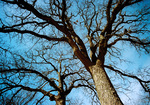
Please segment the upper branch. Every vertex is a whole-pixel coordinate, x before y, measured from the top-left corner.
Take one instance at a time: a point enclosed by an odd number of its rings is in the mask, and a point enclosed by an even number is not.
[[[65,19],[66,15],[65,17],[66,7],[66,0],[62,0],[62,20],[64,25],[65,23]]]
[[[112,1],[113,0],[109,0],[106,11],[107,20],[107,24],[110,25],[111,25],[110,20],[111,20],[110,17],[110,12]],[[106,32],[110,32],[107,34],[110,34],[111,30],[111,26],[107,27],[110,28],[106,30],[109,30]]]
[[[65,29],[64,31],[64,26],[58,24],[61,22],[59,22],[54,20],[52,17],[42,14],[35,9],[34,6],[33,6],[25,1],[23,0],[17,0],[19,1],[13,0],[15,1],[1,0],[7,3],[13,4],[17,4],[20,8],[25,9],[32,12],[34,15],[43,20],[44,20],[50,24],[54,25],[57,29],[64,33],[66,33]]]
[[[106,13],[107,17],[107,20],[109,23],[110,19],[110,12],[112,1],[113,0],[109,0],[107,7]]]
[[[53,5],[52,3],[51,6],[56,6],[56,10],[60,11],[62,12],[62,16],[59,15],[61,14],[56,15],[56,16],[55,15],[51,14],[52,16],[51,16],[46,15],[39,12],[34,6],[30,4],[26,1],[25,0],[21,0],[17,1],[18,0],[11,1],[11,2],[7,0],[3,0],[4,2],[12,4],[17,4],[21,9],[25,9],[29,11],[35,15],[37,17],[43,20],[44,21],[48,22],[47,23],[52,25],[56,27],[56,28],[67,36],[66,38],[62,37],[63,38],[54,38],[48,37],[44,35],[40,35],[34,32],[27,30],[10,29],[0,29],[0,32],[6,32],[4,33],[11,32],[25,33],[29,33],[31,34],[38,37],[47,39],[48,40],[60,41],[64,41],[68,42],[73,49],[74,52],[77,57],[85,64],[86,62],[84,61],[86,57],[89,63],[90,62],[86,48],[83,42],[79,36],[75,33],[72,25],[70,21],[70,17],[69,19],[65,13],[67,9],[66,2],[65,0],[62,1],[62,7],[58,6],[54,1]],[[56,17],[56,18],[60,18],[61,16],[62,22],[54,20],[52,17],[53,15],[54,16]]]
[[[150,45],[150,41],[148,41],[142,40],[137,37],[130,36],[128,33],[129,38],[124,38],[120,37],[113,41],[112,43],[108,44],[107,48],[108,46],[109,48],[114,45],[119,41],[127,41],[132,43],[135,47],[139,45],[140,46],[146,50],[148,52],[150,52],[150,51],[149,51],[145,48]]]
[[[0,27],[0,32],[6,33],[15,32],[19,33],[24,34],[28,33],[34,36],[41,38],[43,38],[49,41],[63,41],[67,42],[67,38],[64,37],[60,38],[50,37],[45,35],[41,35],[33,31],[27,30],[20,30],[13,28],[9,28],[5,27],[7,28],[3,27],[1,29]]]
[[[142,0],[131,1],[133,0],[127,0],[123,2],[123,0],[119,0],[119,1],[115,7],[114,7],[112,11],[111,16],[110,15],[110,10],[112,1],[110,0],[109,1],[107,7],[106,13],[107,17],[107,23],[103,30],[101,31],[101,35],[104,35],[106,31],[108,35],[109,34],[110,34],[112,30],[112,26],[115,20],[117,15],[124,7],[137,3],[141,1],[144,1]]]
[[[139,82],[142,86],[146,92],[150,92],[149,88],[148,90],[144,87],[143,83],[150,83],[150,80],[146,81],[141,79],[136,76],[124,73],[116,69],[111,66],[104,65],[104,67],[105,67],[118,73],[119,74],[123,75],[124,76],[132,78],[138,80]]]

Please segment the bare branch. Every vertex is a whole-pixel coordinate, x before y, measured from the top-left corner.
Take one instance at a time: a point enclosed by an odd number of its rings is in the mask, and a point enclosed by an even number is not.
[[[40,89],[36,89],[29,87],[21,85],[16,84],[14,85],[10,85],[12,84],[4,83],[6,84],[11,88],[15,88],[19,87],[24,90],[31,91],[40,92],[44,94],[46,96],[52,97],[55,96],[50,93],[45,91],[46,90]]]
[[[12,28],[8,29],[10,28],[6,29],[8,28],[4,29],[6,28],[0,28],[0,32],[6,33],[15,32],[23,34],[27,34],[28,33],[34,36],[45,39],[49,41],[63,41],[67,42],[67,38],[63,37],[62,38],[58,38],[50,37],[45,35],[41,35],[35,32],[28,30],[20,30]]]
[[[60,90],[57,86],[54,81],[51,80],[45,76],[41,73],[35,70],[23,68],[19,68],[21,69],[9,69],[1,70],[0,73],[14,72],[21,72],[30,73],[34,73],[40,76],[44,79],[49,82],[50,86],[54,87],[55,89],[59,91]]]
[[[130,74],[124,73],[116,69],[115,69],[111,66],[104,65],[104,67],[105,67],[111,70],[116,72],[117,73],[122,75],[128,77],[138,80],[139,82],[146,92],[150,92],[150,90],[145,88],[143,84],[144,83],[150,83],[150,80],[146,81],[141,79],[136,76]]]
[[[119,35],[120,37],[114,40],[114,41],[107,45],[108,48],[109,46],[109,48],[114,45],[119,41],[125,41],[129,42],[134,45],[136,46],[134,47],[139,46],[144,49],[149,53],[149,51],[145,48],[148,47],[149,47],[150,43],[149,41],[139,39],[138,37],[135,37],[128,34],[125,34],[129,37],[127,38],[122,38],[121,35]]]

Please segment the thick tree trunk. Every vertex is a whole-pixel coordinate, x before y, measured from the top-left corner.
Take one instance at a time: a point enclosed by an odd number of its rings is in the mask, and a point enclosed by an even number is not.
[[[103,67],[98,65],[93,65],[95,66],[90,67],[91,74],[93,77],[93,79],[95,83],[95,85],[98,95],[101,105],[123,105],[123,104],[120,99],[113,86]]]

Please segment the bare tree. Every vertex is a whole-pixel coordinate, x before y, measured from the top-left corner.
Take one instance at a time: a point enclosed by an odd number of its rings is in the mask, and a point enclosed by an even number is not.
[[[96,0],[78,0],[74,1],[70,0],[43,0],[45,1],[37,0],[1,0],[5,9],[5,15],[10,20],[1,19],[1,24],[0,33],[15,33],[16,36],[21,36],[21,38],[27,38],[30,36],[34,38],[44,39],[50,42],[52,41],[54,42],[63,43],[64,41],[67,50],[68,47],[66,43],[70,45],[75,56],[82,62],[86,69],[91,75],[94,81],[95,85],[98,95],[100,101],[102,105],[121,105],[123,104],[118,95],[107,74],[105,70],[106,68],[116,72],[122,76],[129,77],[135,79],[139,82],[146,92],[149,92],[148,84],[150,81],[143,78],[140,78],[132,74],[118,70],[116,66],[111,65],[115,63],[106,61],[108,58],[113,59],[113,58],[122,60],[121,58],[122,50],[121,52],[117,45],[120,42],[128,43],[132,46],[138,51],[144,51],[149,54],[150,50],[149,51],[150,44],[150,40],[148,35],[150,31],[148,27],[149,27],[149,22],[150,8],[147,4],[145,0],[102,0],[104,1]],[[133,8],[132,12],[130,8],[134,6],[136,7],[137,5],[141,8]],[[9,35],[12,36],[12,34]]]
[[[48,58],[45,57],[48,53],[45,54],[42,50],[33,53],[32,56],[28,55],[27,54],[25,59],[23,56],[13,53],[6,49],[1,48],[1,53],[2,57],[12,57],[11,59],[7,58],[1,62],[0,79],[1,80],[0,85],[0,90],[1,104],[26,104],[34,102],[32,103],[41,104],[44,100],[48,99],[46,97],[50,98],[48,100],[56,102],[56,105],[64,105],[66,104],[68,100],[67,96],[74,88],[85,87],[86,87],[93,90],[94,92],[94,89],[90,82],[91,80],[90,76],[89,74],[89,79],[86,73],[82,74],[83,71],[84,73],[84,69],[80,68],[79,70],[75,70],[74,66],[79,64],[77,63],[79,62],[75,62],[61,54],[54,58],[52,56],[46,57]],[[67,63],[72,61],[73,65],[69,63]],[[85,74],[87,79],[83,78]],[[11,64],[11,61],[8,60],[13,60]],[[7,62],[8,64],[5,63]]]

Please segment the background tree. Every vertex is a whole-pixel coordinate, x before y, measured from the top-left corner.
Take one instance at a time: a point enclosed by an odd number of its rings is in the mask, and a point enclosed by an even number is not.
[[[49,104],[48,100],[57,102],[56,103],[56,105],[65,105],[66,103],[70,104],[71,100],[70,101],[68,95],[74,88],[85,87],[86,87],[94,91],[94,89],[92,85],[90,86],[91,82],[92,82],[89,74],[89,77],[88,74],[84,73],[84,69],[77,67],[78,63],[66,57],[62,54],[58,54],[54,53],[58,56],[54,58],[53,58],[51,53],[48,57],[46,57],[48,53],[45,53],[46,50],[39,50],[34,51],[34,53],[28,55],[26,54],[25,58],[22,56],[15,53],[13,53],[6,49],[1,49],[1,55],[2,59],[5,57],[11,57],[9,58],[5,58],[8,60],[3,60],[3,62],[1,62],[1,68],[0,75],[1,73],[0,80],[1,78],[0,87],[1,104],[5,105],[6,104],[37,104],[41,104],[46,100],[48,105]],[[73,64],[68,63],[68,62],[72,62]],[[76,70],[76,68],[78,69],[80,70]],[[46,49],[49,50],[51,49]],[[55,103],[50,103],[53,104]]]
[[[149,53],[150,42],[149,35],[149,18],[150,8],[147,0],[104,0],[106,1],[92,0],[75,1],[67,0],[43,0],[45,1],[37,0],[1,0],[5,9],[5,14],[7,18],[1,20],[1,24],[0,33],[14,33],[14,35],[10,34],[10,37],[15,36],[20,36],[21,39],[25,39],[31,37],[35,39],[40,38],[37,40],[43,40],[47,41],[48,45],[51,46],[51,42],[57,42],[63,44],[64,51],[71,47],[74,54],[73,58],[76,57],[80,60],[86,69],[91,75],[94,81],[98,96],[102,105],[121,105],[122,103],[115,89],[110,80],[112,78],[108,77],[109,72],[104,71],[109,69],[123,76],[129,77],[138,81],[146,92],[149,92],[149,83],[150,81],[146,78],[149,74],[148,70],[146,70],[146,76],[143,72],[145,78],[138,77],[137,74],[130,73],[126,70],[116,69],[120,66],[114,62],[115,60],[118,64],[118,59],[123,62],[122,57],[123,51],[119,50],[123,47],[118,45],[125,43],[127,46],[129,44],[139,52],[144,52]],[[127,49],[128,47],[124,47]]]

